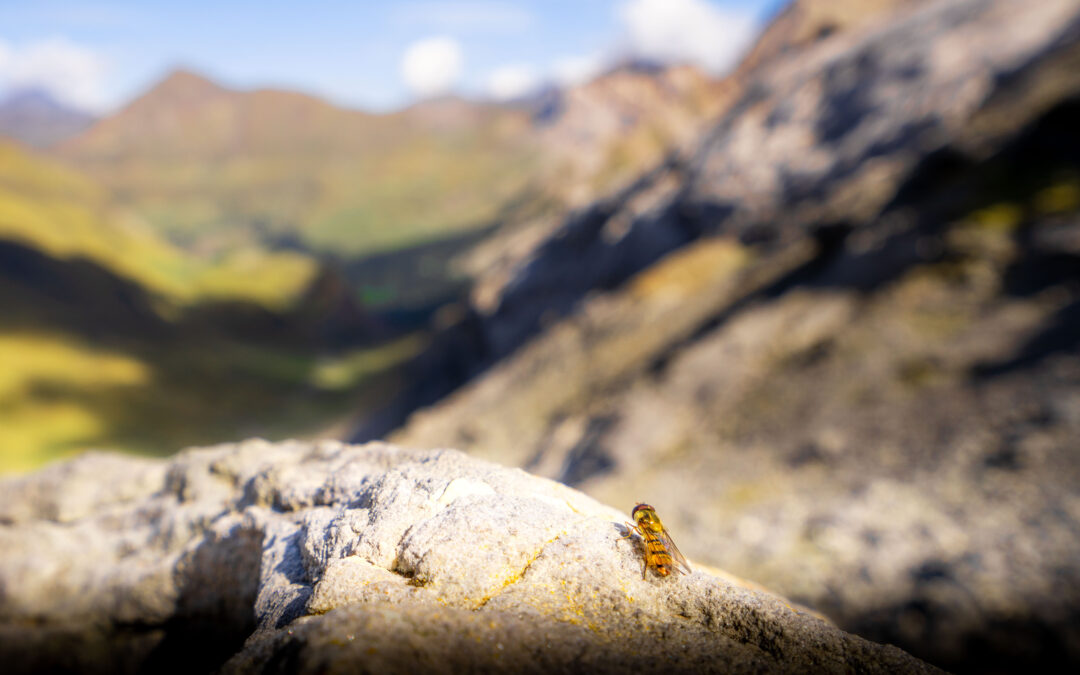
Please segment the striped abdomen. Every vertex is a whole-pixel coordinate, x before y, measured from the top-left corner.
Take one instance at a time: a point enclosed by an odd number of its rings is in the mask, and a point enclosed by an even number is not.
[[[673,563],[671,556],[663,542],[654,532],[647,528],[641,528],[646,549],[646,562],[647,566],[652,567],[662,576],[667,576],[671,574]]]

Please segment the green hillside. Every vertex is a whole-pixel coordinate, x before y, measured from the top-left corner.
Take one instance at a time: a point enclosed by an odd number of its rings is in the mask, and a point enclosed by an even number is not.
[[[208,299],[252,301],[271,308],[285,308],[296,299],[313,277],[318,267],[312,258],[295,252],[271,253],[257,250],[199,259],[166,240],[137,216],[121,212],[110,204],[108,193],[84,176],[53,161],[32,155],[13,143],[0,139],[0,239],[23,243],[59,259],[81,258],[91,261],[137,283],[166,303],[185,305]]]
[[[309,255],[249,248],[224,254],[198,256],[167,241],[137,216],[117,209],[104,190],[85,176],[7,142],[0,142],[0,303],[5,317],[0,326],[0,472],[24,470],[91,446],[145,453],[167,453],[185,445],[210,443],[226,437],[257,434],[270,437],[318,434],[347,418],[377,392],[395,387],[394,367],[424,346],[418,335],[394,339],[369,332],[372,323],[349,300],[348,290],[335,294],[333,280]],[[326,326],[340,325],[355,338],[352,343],[331,344],[320,336]]]
[[[59,149],[62,157],[97,177],[114,194],[113,205],[135,213],[173,241],[198,251],[223,251],[285,241],[313,250],[347,256],[367,255],[437,239],[490,224],[502,204],[525,187],[534,160],[525,113],[455,100],[433,101],[394,114],[378,115],[339,108],[316,98],[297,93],[268,90],[241,92],[225,89],[195,74],[178,71],[134,102]]]

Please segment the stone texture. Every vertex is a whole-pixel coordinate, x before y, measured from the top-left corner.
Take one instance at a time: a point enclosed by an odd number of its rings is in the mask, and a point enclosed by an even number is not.
[[[92,672],[150,670],[250,672],[552,671],[622,671],[661,663],[680,672],[849,671],[928,672],[932,669],[898,650],[845,634],[813,613],[735,577],[698,570],[688,576],[642,579],[638,544],[622,538],[624,514],[561,484],[478,460],[453,450],[413,451],[386,444],[252,442],[186,451],[166,463],[95,454],[2,484],[0,503],[0,654],[9,672],[65,669]],[[99,488],[106,485],[131,486],[110,496]],[[68,507],[56,509],[60,491]]]

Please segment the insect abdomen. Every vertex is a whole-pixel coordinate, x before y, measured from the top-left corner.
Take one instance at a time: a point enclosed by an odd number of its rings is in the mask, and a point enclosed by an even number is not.
[[[644,535],[645,543],[648,553],[648,558],[652,565],[661,576],[667,576],[671,573],[672,559],[662,541],[654,534],[646,530]]]

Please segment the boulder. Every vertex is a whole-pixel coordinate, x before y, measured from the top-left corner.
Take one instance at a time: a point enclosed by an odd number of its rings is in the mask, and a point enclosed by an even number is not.
[[[168,461],[93,454],[3,483],[0,492],[0,656],[10,672],[51,670],[281,672],[620,671],[661,667],[682,672],[849,671],[928,672],[934,669],[898,650],[844,633],[816,614],[752,584],[708,568],[665,578],[644,570],[640,542],[625,535],[624,514],[561,484],[446,450],[418,451],[380,443],[353,446],[332,442],[252,442],[185,451]]]

